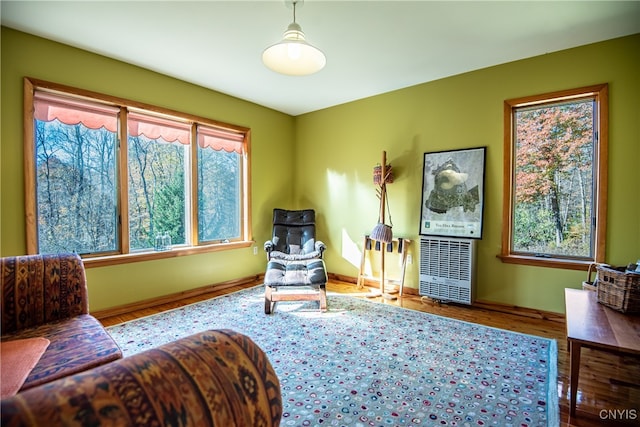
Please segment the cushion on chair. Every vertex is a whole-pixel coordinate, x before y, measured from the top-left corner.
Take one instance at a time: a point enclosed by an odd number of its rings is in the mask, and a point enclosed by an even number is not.
[[[327,281],[326,271],[323,261],[319,259],[303,260],[272,260],[268,263],[264,281],[265,285],[270,286],[297,286],[324,285]]]
[[[306,254],[311,253],[315,251],[315,238],[309,238],[303,245],[302,249],[302,253]]]
[[[275,208],[274,211],[273,224],[292,226],[299,226],[306,225],[315,224],[315,211],[311,209],[299,210],[287,210]]]
[[[273,226],[273,236],[272,240],[275,246],[274,250],[281,252],[291,254],[305,252],[309,249],[308,242],[312,240],[311,247],[312,251],[315,243],[315,226],[311,225],[299,226],[294,227],[277,224]]]
[[[289,211],[291,210],[274,209],[273,224],[273,238],[274,250],[280,252],[287,254],[305,254],[313,251],[315,242],[315,211],[311,209]]]

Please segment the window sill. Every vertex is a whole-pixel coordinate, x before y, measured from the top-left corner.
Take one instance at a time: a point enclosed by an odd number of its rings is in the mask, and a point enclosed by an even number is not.
[[[543,267],[587,271],[589,265],[593,263],[593,261],[585,260],[574,260],[555,258],[540,257],[509,254],[511,255],[504,255],[500,254],[496,256],[504,263],[526,265]]]
[[[173,249],[165,251],[150,251],[91,257],[83,258],[83,262],[86,268],[124,264],[177,257],[242,248],[247,248],[253,245],[255,241],[241,241],[235,242],[189,247],[177,247]]]

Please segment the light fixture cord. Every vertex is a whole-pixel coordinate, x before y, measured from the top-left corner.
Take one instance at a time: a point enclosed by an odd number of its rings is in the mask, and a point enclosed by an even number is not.
[[[293,5],[293,22],[296,23],[296,7],[297,1],[294,0],[292,3]]]

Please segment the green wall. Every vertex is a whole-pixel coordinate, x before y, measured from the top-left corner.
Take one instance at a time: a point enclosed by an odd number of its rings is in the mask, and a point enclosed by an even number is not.
[[[377,221],[378,202],[372,180],[372,167],[380,161],[384,149],[395,173],[395,182],[388,186],[394,234],[414,240],[411,251],[415,260],[419,259],[418,237],[424,152],[487,146],[484,238],[478,242],[478,299],[557,312],[564,312],[563,288],[580,286],[587,272],[506,264],[495,258],[501,249],[503,170],[503,100],[602,83],[609,83],[610,110],[608,212],[606,261],[616,265],[625,265],[640,258],[640,106],[640,34],[492,67],[388,93],[297,117],[296,138],[298,147],[296,164],[303,164],[304,159],[315,159],[304,171],[296,171],[297,182],[294,198],[300,202],[321,207],[328,233],[325,239],[332,250],[328,253],[327,264],[332,272],[352,276],[357,275],[357,264],[352,263],[349,253],[354,244],[361,247],[361,236],[370,232]],[[407,271],[406,286],[418,288],[418,264],[414,262]]]
[[[496,256],[500,250],[502,205],[502,106],[505,99],[607,82],[610,86],[609,211],[606,261],[619,266],[640,258],[640,213],[638,152],[640,148],[640,110],[636,102],[640,97],[640,35],[623,38],[484,69],[299,116],[293,117],[147,70],[3,27],[1,43],[1,135],[0,255],[5,256],[25,253],[22,151],[22,78],[28,76],[143,102],[252,128],[252,228],[259,254],[254,256],[251,248],[91,269],[87,271],[91,309],[98,310],[264,272],[265,263],[261,244],[270,236],[272,207],[313,207],[318,213],[318,237],[328,243],[327,266],[330,272],[356,277],[362,236],[370,232],[377,221],[378,203],[372,181],[372,170],[385,149],[397,179],[388,187],[394,234],[414,240],[411,250],[415,261],[419,256],[417,245],[424,152],[482,146],[487,146],[487,163],[484,238],[478,244],[478,295],[479,299],[563,313],[563,287],[579,287],[587,273],[500,263]],[[408,268],[406,286],[417,288],[418,268],[416,261]]]
[[[253,235],[259,254],[254,256],[252,248],[240,249],[122,265],[87,269],[91,310],[99,310],[257,274],[264,271],[265,259],[262,244],[270,235],[272,210],[274,206],[293,207],[292,171],[288,168],[274,165],[291,165],[294,160],[294,118],[267,108],[118,61],[2,27],[1,40],[1,136],[0,255],[5,256],[25,254],[22,110],[23,76],[31,77],[155,105],[251,128],[252,219]]]

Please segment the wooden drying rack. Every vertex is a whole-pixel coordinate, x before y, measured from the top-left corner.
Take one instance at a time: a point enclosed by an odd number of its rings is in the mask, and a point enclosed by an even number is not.
[[[373,294],[370,296],[381,296],[385,297],[398,291],[385,292],[385,283],[399,284],[399,296],[402,296],[404,283],[407,260],[408,248],[412,240],[401,238],[393,238],[391,243],[380,242],[372,239],[367,235],[364,239],[360,268],[357,280],[357,288],[362,290],[366,279],[380,284],[380,293]],[[385,278],[384,281],[378,276],[366,274],[365,269],[367,254],[370,251],[380,251],[397,252],[400,258],[400,278]],[[375,255],[372,259],[378,259]],[[381,265],[381,270],[385,267]],[[394,297],[388,299],[396,299]],[[384,261],[384,258],[380,257]]]

